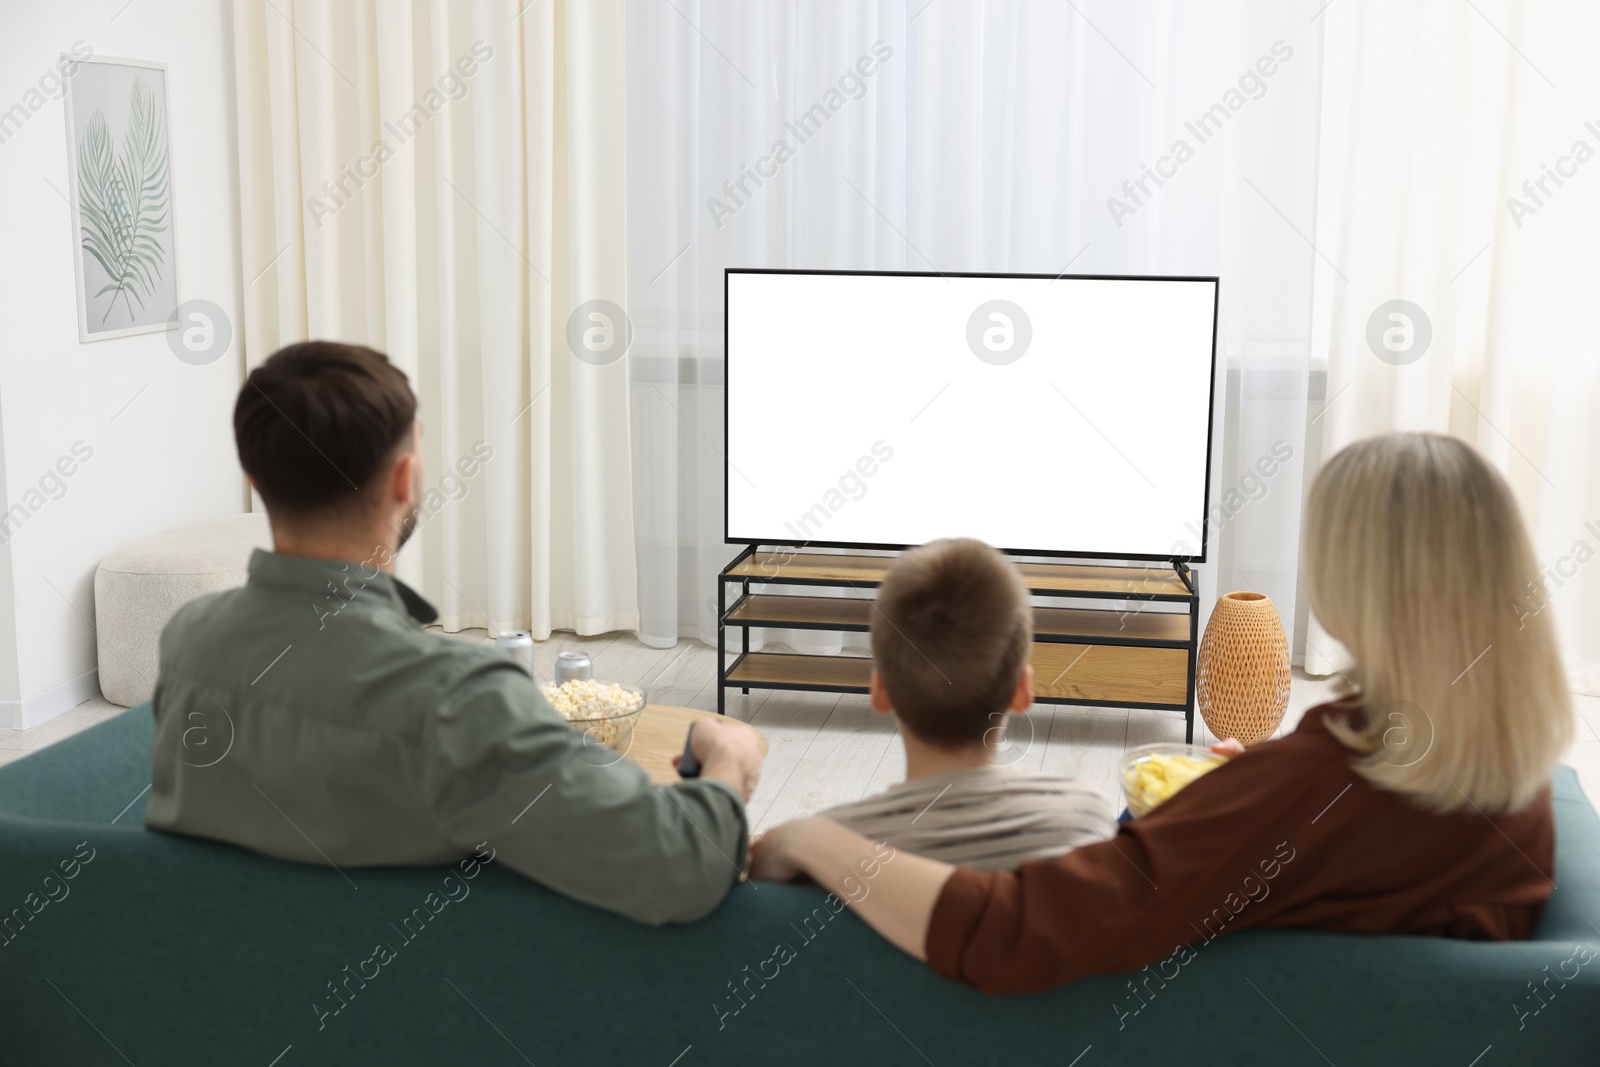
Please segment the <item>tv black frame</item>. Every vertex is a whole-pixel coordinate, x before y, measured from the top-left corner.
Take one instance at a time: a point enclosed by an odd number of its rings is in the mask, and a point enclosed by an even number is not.
[[[729,533],[729,426],[731,366],[728,357],[728,304],[729,280],[733,274],[762,274],[1019,279],[1040,280],[1208,281],[1213,283],[1213,331],[1211,353],[1201,545],[1199,555],[1067,551],[995,546],[1008,555],[1046,558],[1181,562],[1187,564],[1208,563],[1211,482],[1213,470],[1217,377],[1217,337],[1221,290],[1220,276],[1188,275],[1040,274],[1035,273],[776,268],[724,267],[724,373],[723,378],[724,544],[837,548],[882,551],[902,551],[914,545],[846,541],[734,538]]]

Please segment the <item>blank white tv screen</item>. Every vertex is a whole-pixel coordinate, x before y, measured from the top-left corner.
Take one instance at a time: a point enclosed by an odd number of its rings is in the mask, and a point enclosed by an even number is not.
[[[971,536],[1016,553],[1203,560],[1218,282],[1216,278],[1131,278],[809,272],[730,269],[726,276],[726,537],[733,542],[896,548],[952,536]]]

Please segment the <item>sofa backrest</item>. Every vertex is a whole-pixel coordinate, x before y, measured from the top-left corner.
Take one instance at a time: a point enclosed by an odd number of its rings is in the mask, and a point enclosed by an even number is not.
[[[1559,777],[1557,889],[1534,941],[1508,944],[1280,931],[1223,936],[1174,972],[1098,977],[1042,994],[991,999],[933,976],[813,888],[743,883],[708,920],[688,927],[644,928],[561,897],[491,863],[470,880],[454,868],[333,870],[278,862],[228,846],[144,831],[139,818],[148,781],[150,710],[145,706],[0,770],[0,922],[10,919],[0,947],[0,1061],[11,1063],[319,1063],[422,1063],[889,1064],[1322,1063],[1470,1062],[1492,1047],[1484,1062],[1579,1062],[1600,1046],[1600,888],[1600,824],[1566,768]]]

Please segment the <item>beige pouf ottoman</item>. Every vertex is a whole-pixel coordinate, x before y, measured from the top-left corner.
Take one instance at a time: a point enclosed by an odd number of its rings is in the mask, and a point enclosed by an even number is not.
[[[157,672],[160,631],[182,605],[202,595],[244,584],[251,550],[271,547],[270,532],[264,512],[237,515],[168,532],[129,545],[103,559],[95,574],[95,597],[99,682],[106,701],[130,707],[151,699]]]

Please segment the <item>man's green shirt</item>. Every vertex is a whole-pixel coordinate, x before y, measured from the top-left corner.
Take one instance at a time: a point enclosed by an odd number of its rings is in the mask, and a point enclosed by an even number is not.
[[[424,631],[437,614],[419,595],[390,575],[358,565],[257,551],[245,586],[200,598],[179,610],[161,636],[148,827],[225,841],[283,859],[339,867],[446,864],[466,857],[487,840],[501,862],[556,891],[647,923],[694,920],[713,910],[739,876],[748,840],[743,798],[720,781],[694,780],[659,789],[639,766],[567,725],[513,658],[502,651]]]

